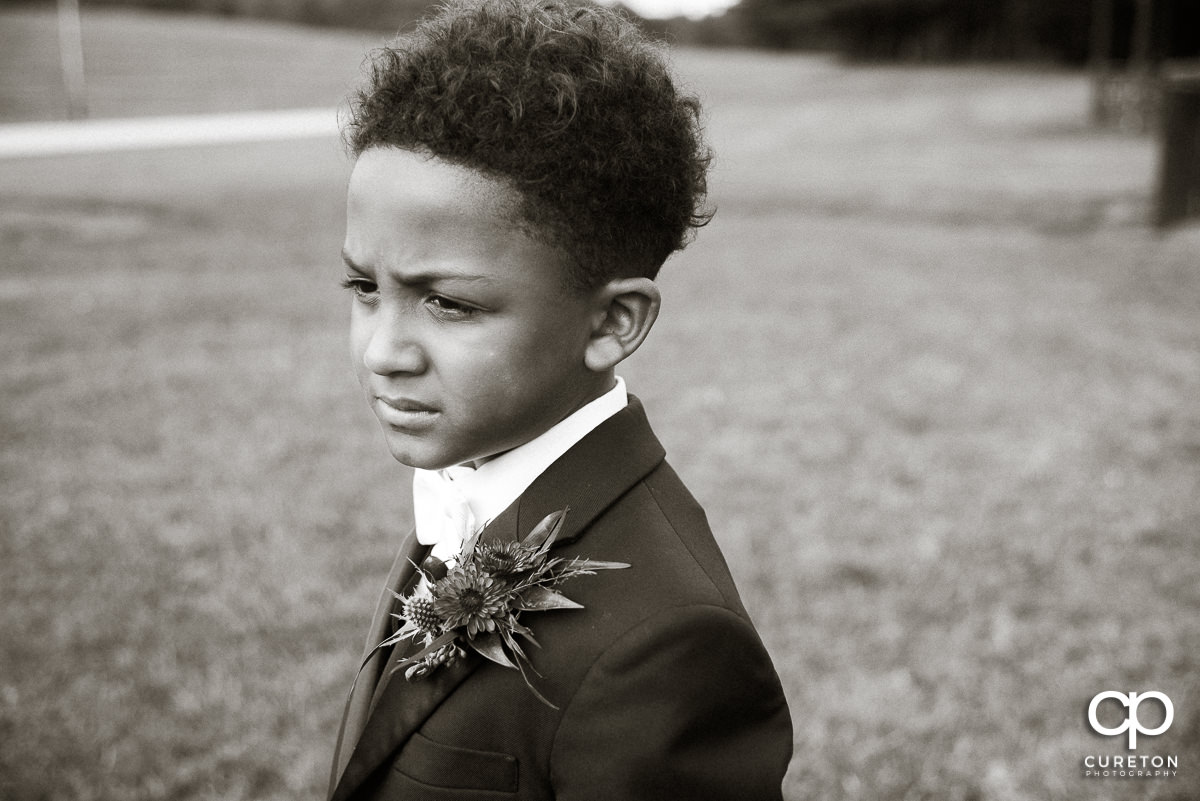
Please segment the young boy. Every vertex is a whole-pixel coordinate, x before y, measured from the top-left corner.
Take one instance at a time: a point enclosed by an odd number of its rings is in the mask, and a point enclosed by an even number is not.
[[[640,407],[613,369],[640,346],[655,322],[661,297],[653,279],[662,263],[703,221],[706,162],[695,99],[678,94],[660,56],[632,25],[610,11],[541,0],[487,0],[448,6],[375,57],[371,79],[354,106],[347,136],[356,160],[349,186],[344,256],[352,299],[351,336],[355,369],[394,458],[414,468],[415,533],[402,546],[371,628],[366,659],[349,699],[334,759],[331,799],[777,799],[791,752],[791,724],[779,679],[742,604],[701,509],[668,465]],[[601,560],[594,572],[530,587],[574,558]]]

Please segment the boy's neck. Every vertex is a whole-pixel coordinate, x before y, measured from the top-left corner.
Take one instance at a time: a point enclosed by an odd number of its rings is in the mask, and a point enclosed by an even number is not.
[[[598,376],[592,388],[583,395],[583,399],[578,402],[550,426],[525,442],[511,449],[470,461],[468,466],[477,469],[488,462],[517,449],[541,436],[591,403],[614,389],[617,383],[614,369],[610,370]]]

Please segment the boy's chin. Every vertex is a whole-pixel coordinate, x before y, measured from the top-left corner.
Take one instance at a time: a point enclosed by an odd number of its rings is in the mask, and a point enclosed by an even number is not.
[[[388,446],[392,456],[398,462],[408,467],[427,470],[438,470],[461,463],[456,461],[448,461],[436,454],[425,453],[411,448],[393,445],[389,438]]]
[[[405,466],[427,470],[438,470],[464,464],[479,465],[535,438],[536,434],[510,437],[506,440],[497,438],[469,443],[439,437],[435,431],[426,431],[418,433],[401,431],[381,420],[386,445],[394,459]]]
[[[385,429],[385,436],[387,447],[395,460],[408,467],[426,470],[438,470],[471,461],[474,457],[469,454],[464,455],[428,441],[417,440]]]

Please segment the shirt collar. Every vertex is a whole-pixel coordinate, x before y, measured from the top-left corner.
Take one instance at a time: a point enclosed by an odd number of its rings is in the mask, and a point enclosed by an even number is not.
[[[467,500],[475,520],[485,525],[510,505],[555,461],[599,425],[628,405],[628,395],[624,380],[617,375],[615,386],[603,395],[585,405],[537,437],[486,462],[477,468],[461,465],[444,469],[441,473],[454,484]]]

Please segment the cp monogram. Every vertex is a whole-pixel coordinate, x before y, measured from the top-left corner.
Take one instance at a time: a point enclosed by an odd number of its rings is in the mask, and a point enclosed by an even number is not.
[[[1135,750],[1137,733],[1149,736],[1154,736],[1165,732],[1172,724],[1174,712],[1172,702],[1164,693],[1156,691],[1141,693],[1132,692],[1126,695],[1115,691],[1105,691],[1093,696],[1088,709],[1088,719],[1091,726],[1098,733],[1110,736],[1118,735],[1128,730],[1128,750]],[[1129,710],[1126,720],[1117,728],[1108,728],[1101,725],[1097,718],[1097,708],[1102,701],[1110,698],[1118,701]],[[1165,717],[1163,723],[1155,729],[1146,729],[1139,724],[1137,711],[1139,704],[1147,698],[1158,699],[1165,709]]]

